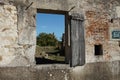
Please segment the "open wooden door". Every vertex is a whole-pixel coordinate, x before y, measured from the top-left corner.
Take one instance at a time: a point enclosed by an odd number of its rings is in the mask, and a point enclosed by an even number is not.
[[[83,23],[84,19],[84,16],[80,14],[72,14],[70,19],[71,21],[71,33],[70,31],[71,35],[71,62],[70,63],[72,64],[69,64],[73,67],[77,66],[81,66],[85,64],[85,46],[84,31],[84,21]]]

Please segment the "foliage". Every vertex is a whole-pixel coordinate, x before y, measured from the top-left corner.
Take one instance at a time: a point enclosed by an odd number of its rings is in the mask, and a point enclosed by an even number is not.
[[[40,33],[37,37],[37,45],[42,46],[57,46],[58,45],[58,41],[54,34],[55,33]]]

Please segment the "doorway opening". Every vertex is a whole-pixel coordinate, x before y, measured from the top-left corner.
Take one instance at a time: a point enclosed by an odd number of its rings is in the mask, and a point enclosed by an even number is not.
[[[66,12],[60,11],[55,11],[43,10],[39,9],[38,11],[37,9],[36,22],[36,29],[37,33],[36,40],[37,38],[36,45],[36,52],[35,56],[36,64],[64,64],[65,62],[65,34],[66,18]]]

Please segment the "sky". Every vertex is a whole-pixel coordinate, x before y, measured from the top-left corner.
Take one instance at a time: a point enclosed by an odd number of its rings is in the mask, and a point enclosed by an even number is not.
[[[65,27],[65,16],[64,15],[52,14],[38,13],[37,12],[36,18],[36,22],[37,36],[41,33],[43,32],[48,33],[53,33],[53,31],[55,35],[58,40],[61,40],[62,34],[64,33]]]

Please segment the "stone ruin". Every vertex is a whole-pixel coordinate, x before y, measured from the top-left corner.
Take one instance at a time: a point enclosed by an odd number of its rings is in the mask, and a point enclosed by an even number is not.
[[[119,80],[120,78],[120,41],[120,4],[120,0],[0,0],[0,80],[27,80],[25,79],[32,80]],[[66,16],[65,37],[65,46],[66,56],[65,54],[67,64],[63,64],[57,65],[59,64],[41,65],[36,65],[35,57],[36,39],[36,14],[40,12],[49,13],[65,14],[64,15]],[[97,49],[99,54],[102,50],[102,54],[98,55],[95,54],[95,49]],[[101,50],[100,47],[95,45],[102,45]],[[75,67],[70,67],[70,63],[73,66]],[[74,13],[78,15],[76,15],[74,17]],[[113,32],[113,31],[118,31],[114,33]],[[79,18],[78,14],[79,15],[81,15]]]

